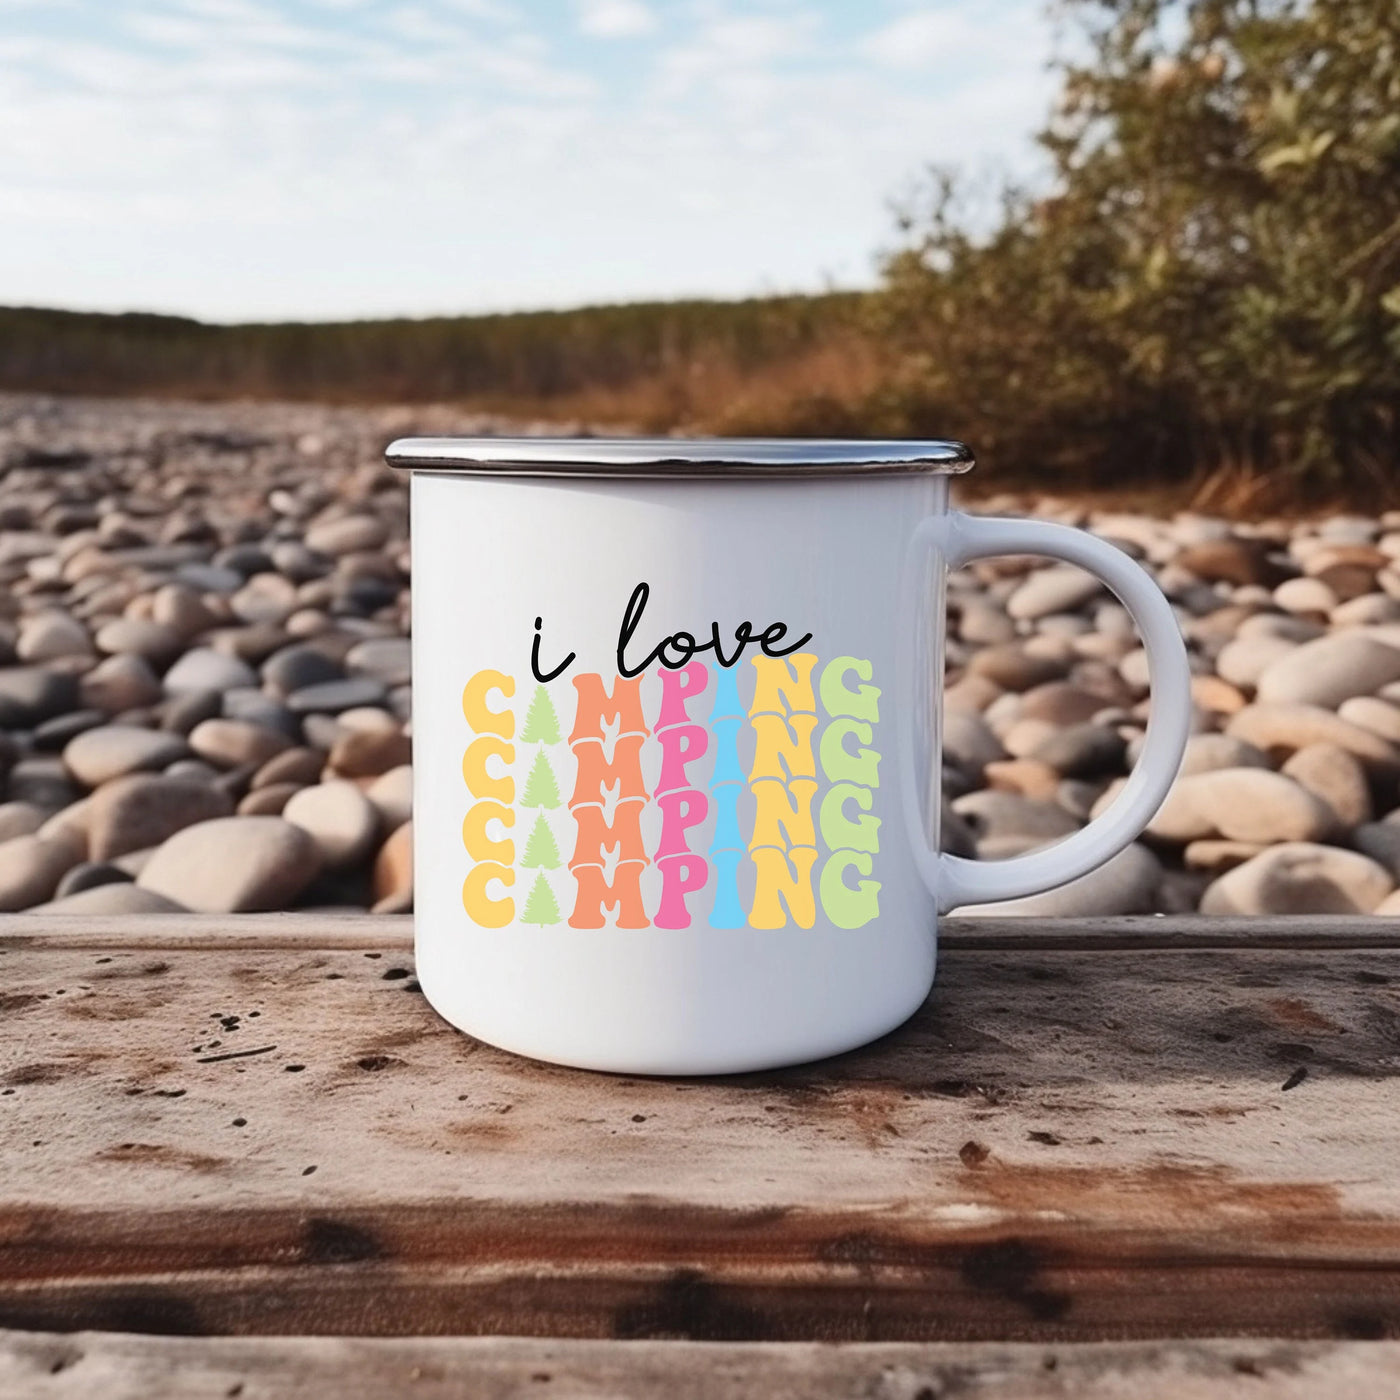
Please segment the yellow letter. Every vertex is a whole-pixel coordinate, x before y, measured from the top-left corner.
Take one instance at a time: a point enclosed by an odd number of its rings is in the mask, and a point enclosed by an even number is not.
[[[498,777],[491,776],[486,769],[487,759],[499,756],[507,765],[513,762],[515,755],[514,746],[495,736],[485,735],[473,741],[464,753],[462,765],[463,777],[472,795],[478,798],[488,798],[508,804],[515,800],[515,781],[508,773]]]
[[[853,670],[862,681],[869,681],[874,670],[870,661],[845,656],[833,659],[823,670],[820,685],[820,693],[823,706],[829,716],[846,716],[871,721],[878,720],[878,698],[882,692],[874,685],[859,685],[853,693],[845,686],[845,674]]]
[[[464,688],[462,698],[462,709],[467,722],[475,732],[496,735],[508,739],[513,737],[515,730],[515,717],[511,710],[492,711],[485,702],[490,691],[497,690],[506,698],[513,696],[515,688],[514,678],[494,670],[483,670],[472,677]]]
[[[788,855],[777,849],[766,847],[754,852],[752,856],[757,874],[754,897],[749,923],[752,928],[774,929],[784,927],[787,921],[782,908],[784,902],[793,920],[800,928],[814,927],[816,911],[810,876],[818,853],[812,848],[799,848],[789,852],[795,871],[789,868]]]
[[[749,779],[774,778],[783,781],[785,766],[788,777],[816,777],[816,769],[811,740],[817,721],[816,715],[794,714],[788,721],[778,715],[766,714],[756,716],[750,720],[756,739],[755,756]]]
[[[492,820],[498,820],[506,827],[514,826],[515,816],[513,809],[490,801],[476,803],[469,809],[463,823],[462,834],[465,849],[474,861],[496,861],[506,865],[513,864],[515,857],[514,842],[508,838],[492,839],[486,834],[486,824]]]
[[[753,785],[757,806],[750,850],[757,847],[816,846],[816,839],[810,807],[818,786],[814,779],[795,779],[786,787],[781,781],[763,780]],[[786,834],[786,842],[780,832],[780,827]]]
[[[873,737],[873,727],[856,719],[840,718],[830,722],[823,731],[820,743],[820,756],[823,772],[829,781],[852,781],[873,788],[878,786],[878,767],[881,755],[872,749],[861,747],[854,756],[845,747],[844,740],[849,735],[854,735],[862,745],[870,743]]]
[[[795,712],[816,713],[816,706],[811,681],[811,672],[818,659],[814,654],[800,653],[789,658],[771,657],[763,655],[753,657],[757,675],[754,698],[749,710],[750,715],[766,712],[781,714]]]
[[[873,798],[867,788],[848,783],[838,783],[829,789],[824,796],[820,808],[820,824],[823,840],[831,851],[850,850],[878,852],[877,833],[881,823],[879,818],[863,815],[853,821],[847,817],[844,809],[846,801],[853,797],[863,812],[869,812]]]
[[[493,900],[487,895],[486,886],[489,881],[496,880],[507,886],[514,885],[515,873],[511,868],[491,862],[475,865],[466,878],[463,888],[463,904],[469,918],[481,928],[501,928],[512,922],[515,912],[514,901],[508,896]]]

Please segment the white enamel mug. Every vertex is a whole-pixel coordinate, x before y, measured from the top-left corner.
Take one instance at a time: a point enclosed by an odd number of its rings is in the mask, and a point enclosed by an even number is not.
[[[900,1025],[932,987],[939,911],[1042,891],[1093,870],[1132,841],[1161,805],[1181,759],[1190,717],[1188,664],[1174,615],[1153,582],[1124,553],[1090,535],[1045,521],[977,518],[949,510],[949,478],[973,465],[967,448],[947,442],[419,439],[392,443],[387,460],[412,474],[416,966],[424,993],[443,1018],[484,1041],[535,1058],[599,1070],[651,1074],[726,1074],[806,1061],[857,1047]],[[1146,649],[1152,681],[1151,717],[1141,758],[1108,811],[1057,845],[1003,861],[976,862],[939,852],[941,690],[946,572],[972,559],[1015,553],[1044,554],[1093,571],[1133,613]]]

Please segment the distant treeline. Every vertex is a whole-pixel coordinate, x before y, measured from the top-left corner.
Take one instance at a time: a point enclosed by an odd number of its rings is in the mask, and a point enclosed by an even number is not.
[[[448,402],[544,416],[603,416],[658,429],[729,419],[760,379],[805,373],[841,345],[843,365],[855,358],[868,298],[855,292],[729,301],[689,301],[589,307],[577,310],[351,322],[216,325],[174,315],[81,313],[33,308],[0,308],[0,389],[15,391],[402,402]]]
[[[1238,514],[1322,500],[1390,504],[1400,473],[1400,13],[1394,0],[1062,0],[1057,9],[1081,29],[1040,142],[1052,173],[1037,189],[1002,188],[997,219],[950,174],[934,173],[900,220],[901,247],[886,261],[880,289],[860,294],[599,307],[567,312],[315,325],[210,326],[172,318],[0,310],[0,389],[457,402],[506,414],[648,429],[798,435],[956,437],[972,443],[984,465],[982,483],[1168,491]]]

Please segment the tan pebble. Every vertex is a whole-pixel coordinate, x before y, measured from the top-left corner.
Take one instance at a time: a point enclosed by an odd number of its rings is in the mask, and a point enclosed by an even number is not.
[[[219,767],[232,768],[251,764],[259,767],[293,746],[285,734],[248,721],[216,718],[202,721],[189,734],[189,745],[200,757]]]
[[[1214,713],[1233,714],[1245,707],[1247,699],[1239,689],[1218,676],[1192,676],[1191,692],[1194,702],[1202,708]]]
[[[1265,844],[1213,838],[1193,841],[1185,846],[1183,854],[1184,864],[1191,869],[1222,873],[1243,863],[1267,849]]]
[[[1060,726],[1049,721],[1037,719],[1021,719],[1012,725],[1002,737],[1002,744],[1008,754],[1017,759],[1027,758],[1049,738],[1059,732]]]
[[[382,845],[374,865],[373,874],[373,889],[377,909],[380,903],[396,896],[411,895],[413,888],[413,824],[410,820],[396,829]]]
[[[300,827],[275,816],[235,816],[189,826],[164,842],[141,870],[137,883],[198,912],[223,913],[286,909],[314,881],[322,866],[316,842]]]
[[[301,784],[290,782],[277,782],[256,788],[245,795],[238,804],[237,811],[239,816],[258,815],[282,815],[289,800],[303,789]]]
[[[401,765],[371,780],[365,789],[366,795],[380,814],[382,828],[387,832],[392,832],[411,818],[413,793],[413,770],[411,765]]]
[[[251,789],[256,789],[277,784],[288,783],[298,786],[303,786],[320,781],[325,765],[325,756],[319,749],[303,746],[289,748],[269,759],[256,771],[251,782]]]
[[[968,674],[945,688],[944,705],[949,709],[979,713],[1004,693],[1001,687],[984,676]]]
[[[377,775],[412,761],[412,744],[410,739],[400,732],[387,730],[366,731],[362,730],[340,734],[330,751],[328,766],[336,774],[347,777]]]
[[[984,768],[984,778],[988,786],[994,789],[1019,793],[1030,798],[1053,801],[1057,796],[1061,777],[1050,765],[1032,758],[992,761]]]

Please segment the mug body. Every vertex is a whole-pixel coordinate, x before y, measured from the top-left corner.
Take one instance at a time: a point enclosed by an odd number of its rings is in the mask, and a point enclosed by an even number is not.
[[[944,635],[942,561],[932,557],[912,582],[905,569],[915,528],[948,507],[946,475],[829,476],[798,480],[644,480],[421,473],[412,475],[416,942],[418,978],[430,1003],[451,1023],[489,1043],[536,1058],[601,1070],[648,1074],[739,1073],[850,1050],[901,1024],[926,997],[934,977],[937,915],[914,852],[937,844],[940,768],[936,728]]]

